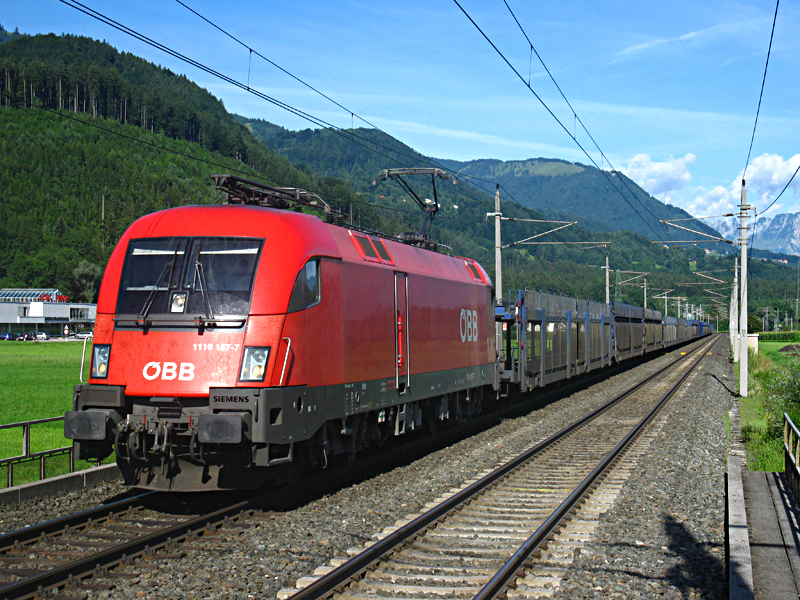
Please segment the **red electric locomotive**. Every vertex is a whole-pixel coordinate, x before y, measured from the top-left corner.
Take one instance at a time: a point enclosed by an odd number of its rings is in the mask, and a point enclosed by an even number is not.
[[[375,442],[447,420],[460,420],[479,410],[482,401],[496,397],[497,382],[492,283],[480,264],[349,228],[286,208],[299,203],[320,203],[302,191],[272,188],[230,176],[214,176],[219,188],[228,191],[228,205],[179,207],[141,217],[125,232],[109,260],[100,289],[89,382],[75,387],[74,410],[66,414],[65,431],[82,459],[107,457],[114,450],[126,483],[149,489],[188,491],[253,487],[276,477],[291,478],[301,463],[325,464],[331,455],[355,452]]]

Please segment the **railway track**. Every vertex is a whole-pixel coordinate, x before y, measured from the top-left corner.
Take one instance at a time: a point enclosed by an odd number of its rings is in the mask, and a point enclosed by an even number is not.
[[[589,538],[600,516],[610,505],[660,426],[652,423],[659,410],[690,376],[717,338],[691,346],[684,356],[568,427],[450,496],[423,514],[384,533],[383,538],[367,548],[352,551],[354,558],[321,568],[319,577],[298,581],[298,587],[306,586],[292,595],[292,600],[304,600],[333,597],[345,599],[408,598],[492,598],[505,593],[507,597],[538,598],[550,596],[566,570]],[[279,597],[289,597],[289,590],[284,590]]]
[[[264,498],[243,501],[197,516],[170,514],[146,506],[146,500],[155,497],[155,492],[145,494],[0,536],[0,599],[43,597],[45,593],[61,589],[66,598],[85,598],[84,590],[102,591],[112,589],[113,583],[99,583],[85,579],[92,578],[107,579],[126,574],[108,574],[110,568],[129,563],[136,558],[162,550],[173,553],[160,559],[182,557],[179,544],[217,527],[236,527],[246,519],[249,527],[259,519],[258,508]]]
[[[285,489],[252,499],[234,503],[198,516],[170,514],[170,510],[147,508],[147,499],[157,497],[157,493],[146,494],[0,536],[0,599],[41,597],[84,598],[84,589],[99,592],[114,589],[114,580],[131,576],[136,567],[115,569],[121,565],[131,565],[139,557],[154,557],[158,553],[157,560],[180,559],[187,550],[205,542],[214,543],[214,530],[228,528],[242,529],[255,526],[271,516],[260,511],[261,507],[286,505]],[[291,496],[302,497],[328,487],[336,487],[349,478],[357,477],[351,465],[343,468],[332,469],[291,489]],[[444,432],[440,439],[424,438],[416,441],[417,450],[423,453],[430,451],[448,437],[461,438],[465,432],[455,430]],[[358,470],[366,471],[387,465],[387,456],[381,455],[358,463]],[[460,427],[481,428],[480,420],[497,420],[496,415],[472,421]],[[512,413],[521,409],[517,406],[510,409]],[[59,590],[59,596],[53,596],[54,590]],[[409,453],[400,447],[400,454]],[[519,537],[519,531],[509,538]]]

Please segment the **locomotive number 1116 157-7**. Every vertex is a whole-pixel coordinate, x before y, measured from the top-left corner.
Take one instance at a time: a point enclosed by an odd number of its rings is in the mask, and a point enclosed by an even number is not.
[[[193,349],[197,351],[212,351],[214,350],[226,352],[229,351],[237,352],[240,348],[240,344],[218,343],[193,343]]]

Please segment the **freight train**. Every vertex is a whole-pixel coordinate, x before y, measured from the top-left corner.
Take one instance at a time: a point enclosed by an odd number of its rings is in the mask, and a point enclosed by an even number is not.
[[[65,432],[80,459],[102,459],[114,453],[126,483],[146,489],[188,491],[247,488],[296,478],[302,465],[326,465],[337,454],[352,460],[358,451],[411,432],[436,430],[468,419],[500,399],[711,333],[710,324],[667,317],[656,311],[619,303],[603,304],[530,290],[518,291],[514,304],[498,304],[488,273],[473,259],[445,255],[413,235],[405,241],[346,226],[325,204],[326,218],[297,211],[297,206],[324,205],[320,198],[301,190],[276,188],[231,176],[213,176],[229,203],[168,209],[137,219],[123,235],[110,257],[100,288],[88,383],[74,386],[73,410],[65,414]]]

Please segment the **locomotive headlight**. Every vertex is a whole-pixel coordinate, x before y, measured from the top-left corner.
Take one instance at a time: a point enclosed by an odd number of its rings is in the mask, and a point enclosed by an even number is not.
[[[108,365],[110,353],[110,345],[94,344],[92,352],[92,357],[91,378],[97,378],[104,379],[107,377]]]
[[[187,295],[184,291],[180,293],[174,293],[172,296],[172,301],[170,309],[171,313],[181,313],[185,312]]]
[[[266,373],[266,367],[268,360],[270,347],[245,347],[241,367],[239,381],[246,382],[259,382],[263,381]]]

